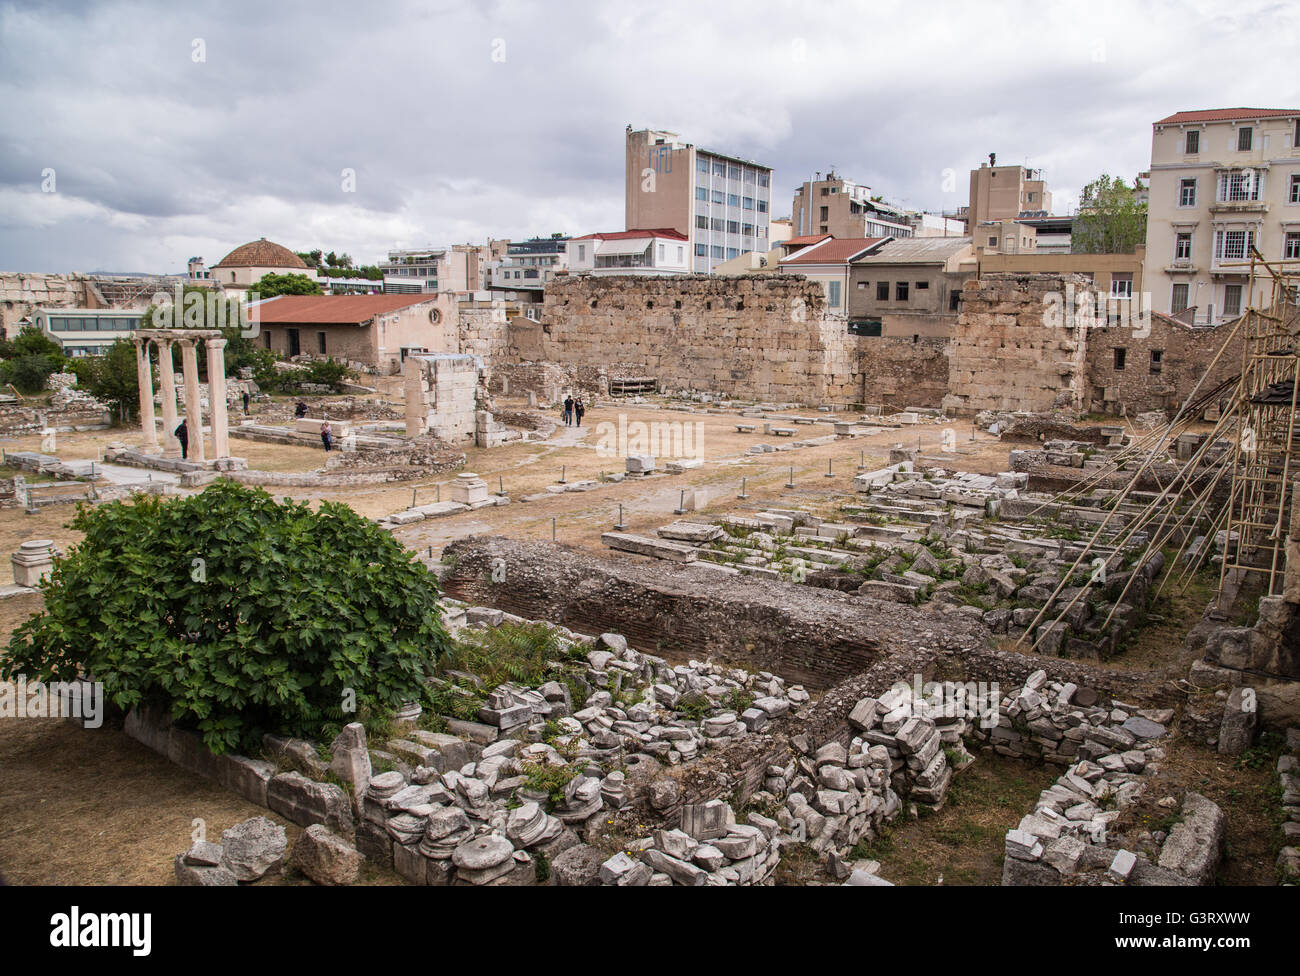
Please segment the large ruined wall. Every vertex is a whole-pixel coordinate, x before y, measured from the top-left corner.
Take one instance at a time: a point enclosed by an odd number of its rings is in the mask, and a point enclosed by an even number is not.
[[[1139,412],[1164,409],[1172,414],[1192,392],[1210,364],[1228,339],[1232,327],[1192,328],[1165,316],[1152,314],[1149,319],[1134,326],[1092,329],[1088,333],[1087,363],[1088,405],[1093,410],[1131,416]],[[1235,337],[1197,392],[1198,397],[1213,390],[1217,385],[1238,375],[1241,368],[1241,342]],[[1124,349],[1124,369],[1116,369],[1116,349]],[[1159,366],[1152,363],[1153,350],[1161,353]]]
[[[512,328],[512,351],[523,359],[596,366],[614,362],[640,364],[646,375],[657,377],[661,390],[692,389],[714,391],[742,398],[818,403],[832,400],[838,382],[828,378],[828,351],[821,322],[826,307],[822,286],[798,276],[776,274],[729,278],[703,276],[653,277],[571,276],[555,280],[547,288],[540,327],[516,322]]]
[[[478,355],[489,363],[509,361],[509,321],[506,302],[481,303],[475,302],[461,302],[457,310],[457,351],[464,354]]]
[[[998,274],[970,280],[964,285],[962,308],[949,347],[949,392],[943,402],[946,411],[969,414],[983,410],[1047,411],[1057,408],[1077,411],[1083,408],[1085,340],[1083,322],[1063,312],[1068,287],[1087,289],[1090,283],[1080,275],[1024,274]]]

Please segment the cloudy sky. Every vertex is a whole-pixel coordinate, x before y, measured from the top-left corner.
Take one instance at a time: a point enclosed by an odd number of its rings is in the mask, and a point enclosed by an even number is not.
[[[176,272],[192,254],[213,263],[239,243],[264,236],[300,251],[317,246],[373,262],[391,247],[622,229],[624,125],[672,129],[696,144],[759,160],[775,168],[773,216],[788,216],[794,188],[815,171],[834,170],[912,208],[947,209],[966,203],[969,170],[988,155],[1045,169],[1057,212],[1070,212],[1082,185],[1104,170],[1131,178],[1148,165],[1152,122],[1174,111],[1224,106],[1300,106],[1300,6],[1290,1],[998,3],[872,0],[868,2],[493,2],[486,0],[356,3],[0,2],[0,270]]]

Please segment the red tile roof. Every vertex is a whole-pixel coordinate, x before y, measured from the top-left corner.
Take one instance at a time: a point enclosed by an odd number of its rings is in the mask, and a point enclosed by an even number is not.
[[[782,246],[786,247],[795,246],[802,246],[814,244],[833,236],[825,233],[815,235],[806,235],[794,237],[781,241],[775,242],[774,246]]]
[[[1300,116],[1300,109],[1227,108],[1221,109],[1178,112],[1166,118],[1156,121],[1154,125],[1224,121],[1293,116]]]
[[[279,296],[260,303],[256,307],[261,324],[359,324],[369,321],[377,315],[394,312],[412,306],[434,301],[435,295],[406,295],[305,296]]]
[[[827,239],[824,243],[803,249],[796,254],[779,262],[782,266],[797,264],[807,265],[844,263],[856,256],[871,249],[889,238],[879,237],[877,238],[849,238],[843,239],[833,238]]]
[[[586,240],[590,239],[611,240],[632,239],[650,237],[654,237],[688,241],[687,236],[669,228],[658,228],[656,229],[634,229],[621,232],[595,233],[573,238],[573,240]]]
[[[238,267],[260,267],[306,269],[306,263],[289,249],[265,238],[236,247],[212,268],[214,269]]]

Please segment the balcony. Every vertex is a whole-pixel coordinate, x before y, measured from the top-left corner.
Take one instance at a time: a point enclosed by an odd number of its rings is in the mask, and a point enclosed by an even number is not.
[[[1262,200],[1242,200],[1238,201],[1213,201],[1209,207],[1210,214],[1266,214],[1269,210],[1269,202]]]

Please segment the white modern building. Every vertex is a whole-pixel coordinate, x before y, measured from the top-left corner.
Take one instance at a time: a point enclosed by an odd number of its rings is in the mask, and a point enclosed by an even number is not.
[[[692,272],[688,237],[672,229],[661,228],[646,230],[634,229],[620,232],[591,234],[571,239],[567,244],[568,268],[571,274],[624,275],[678,275]]]
[[[105,354],[113,343],[119,339],[130,339],[137,330],[143,327],[141,310],[113,309],[40,308],[35,311],[34,324],[61,347],[64,355],[71,358]]]

